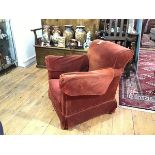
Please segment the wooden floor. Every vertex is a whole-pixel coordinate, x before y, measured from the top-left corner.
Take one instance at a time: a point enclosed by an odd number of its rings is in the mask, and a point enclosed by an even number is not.
[[[97,134],[115,134],[119,135],[126,134],[130,135],[149,134],[155,134],[155,113],[145,112],[136,110],[126,109],[118,107],[115,113],[103,115],[90,120],[75,127],[67,131],[65,130],[61,130],[59,120],[53,108],[50,100],[49,100],[47,92],[48,88],[47,73],[46,69],[40,69],[35,67],[35,65],[33,65],[28,68],[21,68],[19,67],[13,70],[9,73],[2,76],[0,76],[0,120],[4,127],[4,131],[6,135],[25,135],[30,134],[47,135],[52,134],[56,135],[67,134],[92,134],[90,135]],[[118,92],[116,97],[118,101]]]

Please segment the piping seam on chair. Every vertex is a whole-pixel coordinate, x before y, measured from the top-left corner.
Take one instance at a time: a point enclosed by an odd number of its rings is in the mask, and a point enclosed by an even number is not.
[[[71,116],[73,116],[85,111],[87,111],[91,109],[93,109],[100,106],[100,105],[104,105],[103,104],[99,104],[99,105],[94,106],[90,108],[88,108],[85,110],[79,111],[81,112],[73,113],[75,114],[64,116],[67,118]],[[104,103],[104,104],[110,102],[115,101],[116,103],[116,99],[112,100],[109,101],[105,102]]]

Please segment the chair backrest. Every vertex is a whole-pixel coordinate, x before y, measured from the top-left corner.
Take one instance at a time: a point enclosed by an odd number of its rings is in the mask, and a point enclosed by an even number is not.
[[[129,49],[114,43],[109,41],[104,41],[99,39],[95,39],[91,44],[89,49],[88,50],[89,66],[89,70],[96,70],[98,69],[111,67],[115,69],[124,69],[125,66],[128,62],[133,56],[133,52]]]
[[[126,39],[129,23],[129,19],[105,19],[104,22],[104,30],[103,28],[104,34],[104,39],[107,40],[125,40],[125,37]]]

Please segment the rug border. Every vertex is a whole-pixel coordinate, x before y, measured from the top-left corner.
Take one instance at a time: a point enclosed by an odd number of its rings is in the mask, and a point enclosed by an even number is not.
[[[124,88],[122,84],[122,80],[123,76],[120,78],[119,89],[119,106],[123,107],[124,109],[124,107],[129,109],[133,109],[148,112],[146,111],[151,112],[153,112],[154,114],[155,110],[155,109],[151,108],[153,106],[148,107],[150,108],[144,107],[143,106],[141,107],[135,105],[133,105],[127,104],[129,105],[125,104],[123,105],[124,100],[123,102],[122,99],[122,94],[123,96],[122,91]],[[142,90],[139,79],[138,78],[138,73],[135,74],[137,81],[136,79],[137,85],[141,91],[141,88]],[[140,49],[143,53],[148,52],[144,50],[143,52],[143,49]],[[152,51],[154,54],[155,51],[149,50],[151,51],[147,50],[150,52]],[[132,102],[136,102],[134,103],[137,104],[135,103],[139,101],[136,100]],[[127,99],[125,96],[124,99]],[[152,104],[151,102],[150,104]]]
[[[124,109],[134,110],[139,111],[151,113],[155,113],[155,111],[153,110],[141,108],[129,106],[125,105],[120,105],[119,103],[118,107],[120,107]]]

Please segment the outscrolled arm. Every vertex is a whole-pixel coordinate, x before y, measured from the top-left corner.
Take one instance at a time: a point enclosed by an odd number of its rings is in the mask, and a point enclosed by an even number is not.
[[[90,95],[100,95],[105,94],[107,90],[115,75],[115,73],[114,69],[110,68],[106,68],[108,69],[104,69],[87,72],[81,72],[66,73],[61,75],[60,78],[60,87],[63,93],[64,93],[70,96]]]
[[[48,72],[49,79],[53,78],[58,79],[61,74],[63,73],[70,72],[74,72],[87,71],[88,69],[88,64],[89,64],[88,60],[87,55],[73,55],[69,56],[71,55],[65,56],[57,56],[49,55],[45,57],[45,61]]]

